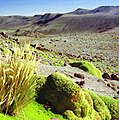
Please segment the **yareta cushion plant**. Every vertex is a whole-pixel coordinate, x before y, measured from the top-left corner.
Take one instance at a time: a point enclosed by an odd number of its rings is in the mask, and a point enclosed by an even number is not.
[[[36,74],[34,74],[36,69],[37,62],[35,56],[34,54],[33,56],[33,51],[30,47],[30,44],[28,44],[23,47],[19,48],[20,47],[14,47],[12,52],[9,50],[6,51],[8,52],[1,52],[0,57],[0,112],[2,113],[11,115],[16,114],[27,104],[32,100],[35,93],[35,88],[36,82],[35,82],[37,78]]]
[[[98,78],[102,78],[102,74],[100,70],[93,65],[92,63],[85,60],[80,61],[71,63],[70,64],[71,66],[80,68],[81,69],[89,73],[90,74],[91,74],[98,77]]]

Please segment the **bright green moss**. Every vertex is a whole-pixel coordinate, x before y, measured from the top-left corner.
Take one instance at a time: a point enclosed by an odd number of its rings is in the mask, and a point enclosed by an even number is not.
[[[88,116],[91,118],[89,119],[93,120],[95,118],[94,115],[94,114],[93,101],[89,93],[85,91],[83,91],[85,96],[85,98],[87,101],[89,105],[90,108],[89,111],[88,115],[89,114]]]
[[[107,96],[100,96],[100,97],[105,103],[110,111],[110,113],[112,117],[112,119],[119,119],[119,100],[117,100],[111,97]]]
[[[93,107],[93,101],[89,93],[85,91],[84,92],[85,98],[92,107]]]
[[[0,120],[50,120],[52,118],[59,118],[60,120],[64,120],[62,116],[60,115],[55,114],[50,111],[45,110],[45,108],[41,105],[37,103],[34,101],[33,101],[24,108],[23,109],[19,114],[18,116],[11,116],[0,114]]]
[[[76,62],[70,63],[71,66],[80,68],[81,69],[91,74],[100,78],[102,78],[102,75],[100,70],[96,68],[93,64],[87,61],[79,61],[81,62]]]
[[[39,78],[37,79],[36,83],[38,83],[36,85],[37,90],[42,87],[43,87],[43,85],[45,85],[46,81],[47,78],[44,76],[42,75],[37,76]],[[38,91],[37,91],[38,92]]]

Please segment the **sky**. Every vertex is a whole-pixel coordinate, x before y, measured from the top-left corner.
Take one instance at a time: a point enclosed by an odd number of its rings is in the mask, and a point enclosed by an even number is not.
[[[113,6],[111,5],[115,6],[119,6],[119,0],[0,0],[0,16],[16,15],[31,16],[38,14],[51,13],[64,13],[73,11],[77,9],[78,8],[93,9],[100,6],[104,6],[108,5]]]

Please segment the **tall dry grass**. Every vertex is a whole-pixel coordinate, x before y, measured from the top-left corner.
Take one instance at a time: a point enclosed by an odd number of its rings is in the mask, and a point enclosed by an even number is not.
[[[30,49],[30,45],[25,45],[25,47],[17,48],[19,47],[14,47],[14,53],[8,50],[8,51],[4,53],[2,52],[0,55],[0,93],[0,112],[11,115],[17,114],[21,109],[33,99],[35,92],[35,87],[37,76],[33,73],[36,71],[36,67],[37,63],[35,55],[33,55],[33,51],[34,50]],[[3,56],[5,57],[2,57]]]

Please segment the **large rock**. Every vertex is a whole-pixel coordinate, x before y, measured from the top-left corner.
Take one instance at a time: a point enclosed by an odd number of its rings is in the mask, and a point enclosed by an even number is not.
[[[41,82],[39,86],[41,86],[41,90],[37,89],[38,93],[37,91],[39,97],[37,97],[37,101],[41,102],[40,101],[40,100],[45,103],[45,101],[48,101],[51,105],[52,110],[56,113],[64,114],[67,110],[71,110],[73,114],[73,116],[80,118],[85,118],[90,119],[95,116],[94,115],[93,103],[90,103],[89,105],[89,101],[92,102],[91,99],[90,95],[86,95],[87,99],[85,97],[84,91],[82,91],[82,89],[77,84],[72,81],[70,77],[68,77],[65,75],[61,73],[56,72],[48,76],[47,80],[44,82],[43,83]]]

